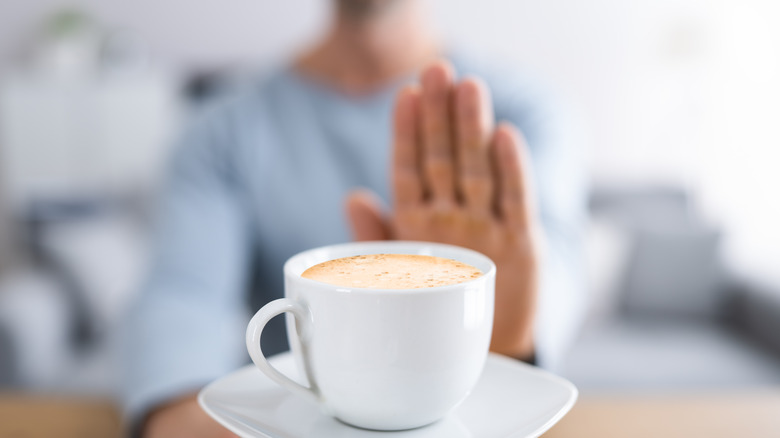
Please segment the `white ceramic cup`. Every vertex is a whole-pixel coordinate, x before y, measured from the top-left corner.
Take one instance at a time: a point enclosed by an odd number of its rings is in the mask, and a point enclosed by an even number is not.
[[[421,242],[385,241],[341,244],[304,251],[290,258],[284,266],[285,298],[270,302],[257,312],[248,325],[246,339],[249,354],[259,369],[276,382],[295,393],[314,400],[329,414],[348,424],[374,430],[401,430],[424,426],[442,418],[464,399],[479,379],[487,357],[492,330],[494,303],[495,265],[489,258],[477,252],[456,246]],[[419,254],[450,258],[478,267],[485,275],[464,283],[421,289],[373,289],[336,286],[300,277],[304,270],[316,264],[338,258],[374,253]],[[298,383],[277,371],[267,361],[260,348],[260,339],[263,328],[270,319],[287,311],[287,326],[292,352],[309,385]]]

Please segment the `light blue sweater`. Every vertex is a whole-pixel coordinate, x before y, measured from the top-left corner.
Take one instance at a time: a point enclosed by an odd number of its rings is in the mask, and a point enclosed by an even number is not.
[[[250,314],[265,303],[283,295],[282,266],[287,257],[306,249],[350,240],[343,204],[346,193],[358,187],[367,187],[389,202],[390,111],[400,82],[369,96],[349,97],[303,77],[287,67],[256,83],[240,97],[210,110],[186,131],[172,160],[162,201],[151,268],[145,285],[129,316],[123,343],[125,374],[123,395],[127,413],[134,419],[155,404],[190,392],[248,362],[243,336]],[[453,62],[459,74],[475,74],[485,79],[492,91],[497,119],[511,121],[524,133],[532,153],[541,215],[548,240],[536,333],[537,359],[542,366],[554,366],[574,333],[584,307],[585,291],[582,284],[579,233],[584,211],[584,193],[579,146],[562,111],[540,89],[522,77],[478,69],[456,58]],[[266,355],[288,349],[281,317],[264,331],[263,348]]]

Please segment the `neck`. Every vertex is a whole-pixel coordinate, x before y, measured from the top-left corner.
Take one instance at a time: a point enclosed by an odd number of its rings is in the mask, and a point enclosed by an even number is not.
[[[415,73],[439,55],[438,42],[424,21],[424,15],[420,9],[419,2],[403,2],[379,14],[367,16],[354,16],[338,10],[333,26],[320,43],[298,60],[295,67],[303,73],[348,94],[363,94],[372,92],[399,78]]]

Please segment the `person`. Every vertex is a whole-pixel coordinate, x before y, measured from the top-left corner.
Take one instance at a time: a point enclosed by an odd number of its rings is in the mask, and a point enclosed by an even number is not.
[[[541,89],[522,77],[480,67],[455,51],[445,50],[428,26],[421,0],[334,0],[334,22],[322,41],[291,63],[258,81],[245,94],[208,112],[185,133],[174,156],[161,205],[161,216],[149,278],[127,321],[124,351],[126,355],[125,403],[130,419],[144,437],[208,437],[231,436],[198,408],[194,394],[205,384],[247,363],[243,334],[251,310],[283,295],[282,266],[287,257],[304,249],[349,240],[401,239],[445,242],[474,249],[491,257],[497,265],[495,322],[490,350],[549,367],[572,337],[583,306],[577,233],[584,213],[577,144],[555,104]],[[267,355],[287,349],[283,323],[277,317],[264,333],[262,348]]]

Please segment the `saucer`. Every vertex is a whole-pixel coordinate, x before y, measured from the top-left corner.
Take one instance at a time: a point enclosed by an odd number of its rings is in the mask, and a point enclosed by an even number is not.
[[[471,394],[447,417],[431,425],[416,429],[394,432],[370,431],[349,426],[324,414],[315,403],[292,394],[269,379],[253,365],[246,366],[209,384],[199,393],[198,400],[202,408],[218,422],[241,437],[296,438],[523,438],[538,437],[563,417],[575,403],[579,391],[569,381],[533,366],[500,355],[490,354],[481,377]],[[273,366],[283,373],[293,378],[298,378],[297,368],[291,353],[283,353],[269,359]]]

